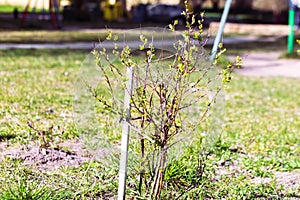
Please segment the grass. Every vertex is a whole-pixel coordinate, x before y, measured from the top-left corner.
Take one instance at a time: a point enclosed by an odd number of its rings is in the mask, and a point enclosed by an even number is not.
[[[227,120],[226,129],[223,141],[238,148],[241,152],[256,154],[254,155],[266,160],[265,163],[272,166],[267,166],[279,170],[290,170],[299,168],[300,160],[298,156],[300,149],[296,146],[300,142],[299,131],[299,123],[300,115],[298,107],[300,103],[297,99],[297,87],[293,87],[294,84],[299,84],[300,80],[292,79],[277,78],[264,79],[242,78],[238,78],[234,83],[237,87],[236,93],[234,90],[229,93],[231,99],[236,99],[233,101],[228,101],[228,116],[230,116],[230,120]],[[235,107],[244,106],[240,111],[233,109]],[[285,80],[289,84],[283,84]],[[258,162],[265,162],[259,159]]]
[[[13,13],[14,9],[16,9],[20,12],[23,12],[25,10],[25,6],[16,5],[4,4],[0,4],[0,13]],[[44,9],[42,8],[35,8],[35,9],[34,11],[34,7],[31,7],[27,10],[30,12],[48,12],[48,8],[45,7]],[[33,5],[32,3],[31,6]]]
[[[74,42],[97,42],[106,38],[107,34],[107,29],[103,28],[99,29],[91,30],[93,29],[81,30],[64,31],[52,30],[11,30],[4,29],[0,31],[0,43],[51,43]],[[261,42],[263,41],[253,42],[243,42],[236,44],[226,44],[226,47],[230,53],[234,54],[242,52],[247,48],[247,51],[275,51],[273,50],[281,51],[285,51],[287,47],[287,37],[280,37],[273,41],[269,41]],[[122,34],[125,30],[116,29],[112,32]],[[130,27],[132,26],[132,29],[138,29],[141,27],[136,27],[131,24]],[[150,24],[149,27],[159,26],[156,24]],[[18,22],[14,21],[15,27],[18,27]],[[237,34],[229,34],[226,36],[237,36]],[[212,45],[205,46],[210,50],[212,47]],[[81,25],[74,24],[75,28]],[[48,26],[51,26],[50,21]],[[128,33],[126,37],[130,36]],[[297,46],[296,42],[294,46]]]
[[[300,59],[300,53],[294,52],[290,53],[285,53],[280,56],[280,58],[295,59]]]
[[[96,29],[98,30],[85,30],[63,31],[47,31],[43,30],[35,31],[26,30],[18,31],[0,31],[0,43],[60,43],[64,42],[68,43],[73,42],[94,42],[103,41],[107,36],[108,29],[100,29],[102,30]],[[137,28],[136,31],[132,31],[126,34],[126,40],[130,41],[130,40],[137,38],[140,32]],[[124,30],[113,30],[113,33],[119,34],[119,36],[122,40],[123,36]],[[157,35],[158,39],[161,39],[162,35],[158,29]],[[174,39],[174,35],[172,34],[169,39]],[[145,29],[143,34],[147,34],[147,29]],[[169,36],[163,35],[166,40]]]
[[[104,39],[106,36],[106,31],[105,29],[102,31],[98,31],[100,30],[94,31],[93,30],[87,31],[5,31],[5,30],[0,32],[0,43],[50,43],[73,42],[96,42],[100,40],[98,39]]]
[[[176,196],[183,195],[178,199],[200,199],[204,198],[217,199],[225,198],[232,199],[279,198],[295,196],[300,198],[299,186],[288,191],[276,186],[274,172],[279,171],[292,171],[300,168],[299,148],[300,138],[300,102],[299,98],[300,84],[300,79],[278,78],[247,78],[236,75],[227,90],[226,100],[226,117],[224,121],[224,131],[221,139],[214,148],[213,152],[204,159],[205,167],[204,174],[200,176],[199,159],[195,149],[188,149],[181,159],[182,163],[176,162],[169,164],[166,179],[169,183],[167,192],[161,195],[166,199],[172,199]],[[29,128],[27,124],[28,120],[32,121],[39,129],[46,129],[54,125],[55,135],[56,142],[78,137],[78,133],[73,123],[72,114],[72,108],[74,81],[79,70],[81,63],[88,52],[84,51],[62,49],[64,50],[0,50],[0,73],[0,141],[8,141],[9,145],[25,144],[39,140],[38,133]],[[108,167],[97,161],[90,161],[74,168],[64,167],[60,170],[48,171],[40,171],[22,164],[21,160],[5,157],[0,163],[0,199],[111,199],[117,193],[117,169]],[[133,191],[136,186],[134,174],[130,173],[128,180],[128,197],[138,196]],[[252,179],[257,178],[270,178],[271,182],[264,184],[253,184]],[[187,185],[196,186],[186,192]]]
[[[7,137],[11,135],[18,138],[27,138],[34,137],[26,126],[26,120],[30,120],[34,122],[41,122],[41,126],[59,125],[62,133],[64,132],[63,137],[74,137],[76,133],[74,127],[71,122],[72,93],[71,93],[73,85],[73,81],[81,62],[84,58],[84,52],[74,50],[70,51],[60,50],[9,50],[0,52],[2,58],[0,62],[1,74],[1,94],[0,98],[1,102],[1,130],[0,135]]]
[[[13,13],[13,12],[15,8],[18,9],[19,12],[25,9],[23,6],[13,5],[3,4],[5,5],[0,5],[0,13]]]

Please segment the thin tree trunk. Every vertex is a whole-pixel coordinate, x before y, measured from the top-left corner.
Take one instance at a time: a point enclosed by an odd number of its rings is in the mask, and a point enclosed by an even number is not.
[[[160,199],[160,197],[162,189],[163,179],[165,171],[165,167],[166,161],[167,150],[163,147],[161,147],[160,150],[161,151],[159,156],[159,160],[155,175],[155,177],[152,188],[151,195],[151,199],[158,200]]]
[[[145,143],[144,138],[141,138],[140,143],[141,141],[141,161],[142,159],[140,167],[141,167],[141,168],[139,180],[139,192],[141,196],[142,194],[142,186],[144,177],[145,169],[144,170],[145,164],[145,160],[144,162],[145,157],[144,152],[145,154]]]

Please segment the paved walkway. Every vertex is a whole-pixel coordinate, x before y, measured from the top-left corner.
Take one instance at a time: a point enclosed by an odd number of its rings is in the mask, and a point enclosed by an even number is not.
[[[251,52],[240,55],[242,58],[244,63],[242,68],[236,70],[236,73],[247,76],[278,76],[285,77],[300,78],[300,59],[279,59],[281,52]],[[0,49],[13,49],[17,48],[28,49],[41,49],[45,48],[50,49],[64,48],[77,49],[87,49],[91,50],[98,45],[97,43],[87,42],[80,42],[76,43],[71,43],[49,44],[0,44]],[[271,37],[258,39],[258,38],[250,36],[243,37],[232,37],[224,38],[224,43],[238,43],[242,42],[244,43],[261,40],[272,40],[275,38]],[[108,48],[113,48],[112,44],[107,43],[105,47]],[[165,42],[159,45],[169,45],[170,41],[163,41]],[[135,46],[138,48],[138,44],[132,44]],[[210,43],[214,42],[211,39],[209,42]]]
[[[95,46],[97,44],[90,42],[76,42],[72,43],[45,43],[39,44],[41,43],[25,44],[7,43],[0,43],[0,49],[67,49],[65,48],[72,49],[90,49],[92,50]]]
[[[99,44],[96,40],[95,42],[84,42],[62,43],[36,43],[28,44],[24,43],[20,44],[14,43],[0,43],[0,49],[60,49],[64,48],[77,49],[92,49]],[[233,37],[225,37],[222,39],[222,43],[225,44],[234,44],[256,42],[270,42],[275,41],[279,38],[273,36],[269,37],[244,36],[235,36]],[[163,43],[163,45],[165,45],[174,46],[171,44],[175,41],[166,41],[162,42],[160,39],[159,43]],[[104,45],[109,45],[103,47],[107,48],[113,48],[115,44],[111,43],[104,43]],[[208,44],[213,44],[214,40],[214,38],[210,38],[207,43]],[[137,44],[136,42],[137,48],[140,44],[140,42],[139,41]],[[133,42],[132,40],[131,43]]]
[[[242,58],[243,63],[244,63],[242,68],[236,70],[236,73],[247,76],[255,76],[259,77],[272,76],[289,77],[294,78],[300,78],[300,59],[279,59],[280,56],[282,52],[252,52],[254,53],[245,54],[241,56]]]

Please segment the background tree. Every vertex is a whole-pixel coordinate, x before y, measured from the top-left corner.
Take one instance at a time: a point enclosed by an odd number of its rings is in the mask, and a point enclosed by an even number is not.
[[[274,12],[273,13],[273,22],[278,23],[286,23],[288,14],[287,15],[288,9],[288,1],[286,0],[257,0],[253,2],[253,8],[257,10],[268,11]]]
[[[220,0],[211,0],[213,10],[217,10],[215,11],[219,10],[219,4]]]
[[[232,10],[235,12],[248,12],[252,10],[253,0],[233,0],[232,5]]]

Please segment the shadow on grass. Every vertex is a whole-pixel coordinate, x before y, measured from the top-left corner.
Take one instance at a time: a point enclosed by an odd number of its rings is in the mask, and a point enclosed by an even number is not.
[[[6,141],[11,139],[16,138],[17,135],[9,133],[0,133],[0,142]]]
[[[18,57],[20,56],[24,57],[28,56],[31,57],[48,56],[52,56],[71,55],[78,54],[80,55],[89,53],[89,51],[88,50],[72,49],[8,49],[6,50],[0,50],[0,56]]]

